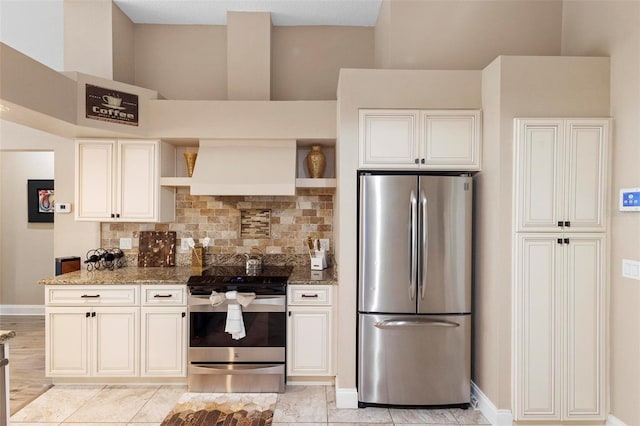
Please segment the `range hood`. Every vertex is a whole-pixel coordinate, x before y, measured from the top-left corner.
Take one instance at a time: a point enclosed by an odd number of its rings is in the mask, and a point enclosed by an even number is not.
[[[191,180],[191,186],[190,191],[192,195],[295,195],[296,140],[215,140],[200,140],[197,158]]]

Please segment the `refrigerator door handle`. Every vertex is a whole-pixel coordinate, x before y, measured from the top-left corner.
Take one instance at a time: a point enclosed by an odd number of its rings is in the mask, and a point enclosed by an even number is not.
[[[417,318],[415,319],[407,319],[387,320],[376,322],[374,326],[380,329],[388,329],[412,327],[447,327],[452,328],[459,327],[460,324],[452,321],[440,320],[425,318]]]
[[[428,245],[428,225],[427,202],[427,198],[423,190],[421,190],[420,195],[421,217],[421,240],[420,244],[421,252],[421,262],[419,271],[420,275],[419,279],[420,291],[420,297],[423,301],[425,297],[426,285],[425,281],[427,277]]]
[[[411,300],[414,300],[416,293],[416,284],[417,276],[416,278],[417,266],[417,232],[418,234],[416,216],[417,218],[417,199],[414,191],[411,191],[410,198],[410,209],[411,213],[410,224],[409,252],[410,254],[409,258],[410,278],[409,295]]]

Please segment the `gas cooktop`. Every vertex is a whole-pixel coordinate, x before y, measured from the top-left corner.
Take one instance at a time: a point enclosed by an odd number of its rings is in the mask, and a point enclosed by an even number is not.
[[[190,290],[191,294],[209,294],[213,291],[222,292],[234,290],[244,292],[254,292],[257,294],[285,294],[287,281],[292,270],[292,266],[264,266],[260,269],[255,271],[247,271],[244,266],[212,266],[203,270],[200,274],[190,276],[187,283]]]

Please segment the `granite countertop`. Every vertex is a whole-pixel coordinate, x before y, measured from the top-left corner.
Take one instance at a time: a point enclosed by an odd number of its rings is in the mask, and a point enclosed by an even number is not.
[[[2,344],[6,343],[6,341],[16,336],[16,332],[12,330],[0,330],[0,344]]]
[[[114,285],[137,284],[186,284],[189,277],[198,274],[199,269],[182,266],[175,267],[125,267],[121,269],[92,271],[82,270],[71,272],[51,278],[41,279],[38,283],[44,285]],[[311,271],[307,264],[306,266],[295,266],[289,279],[288,284],[300,284],[333,285],[337,284],[334,268],[329,268],[322,271]]]

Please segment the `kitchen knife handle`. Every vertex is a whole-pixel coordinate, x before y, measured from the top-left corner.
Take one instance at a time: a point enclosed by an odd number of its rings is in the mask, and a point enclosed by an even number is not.
[[[412,189],[410,196],[410,210],[411,214],[410,221],[409,255],[409,262],[410,282],[409,291],[410,299],[413,300],[416,294],[416,284],[417,276],[416,278],[417,266],[417,213],[417,200],[414,192]]]

